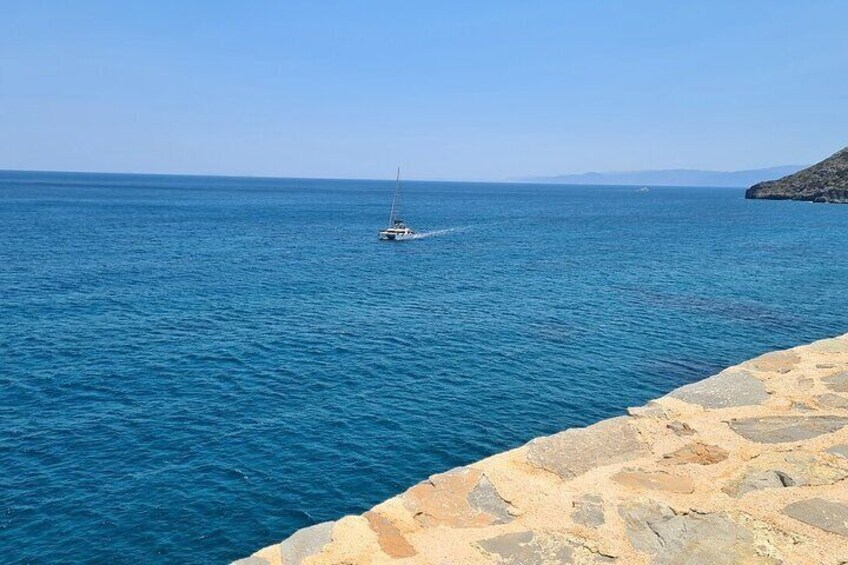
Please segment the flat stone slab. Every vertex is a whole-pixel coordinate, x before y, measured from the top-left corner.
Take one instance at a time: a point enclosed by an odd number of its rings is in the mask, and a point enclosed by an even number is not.
[[[619,515],[624,519],[626,535],[632,546],[638,551],[645,553],[653,554],[662,549],[662,541],[654,530],[655,525],[671,519],[676,515],[669,506],[646,500],[640,500],[627,503],[619,507]]]
[[[757,370],[765,372],[771,372],[784,373],[788,372],[795,367],[800,360],[798,354],[792,351],[776,351],[759,356],[745,364]]]
[[[749,440],[759,443],[781,443],[801,441],[809,439],[825,434],[834,432],[848,425],[848,418],[835,416],[776,416],[772,417],[734,419],[729,422],[731,428],[737,433]]]
[[[746,371],[726,371],[698,382],[683,386],[671,392],[667,396],[709,408],[721,408],[762,404],[769,396],[764,387],[763,383]]]
[[[832,392],[848,392],[848,371],[845,371],[823,378],[822,381]]]
[[[672,431],[676,435],[681,437],[692,436],[696,433],[687,423],[675,420],[666,425],[666,428]]]
[[[785,514],[795,519],[826,531],[848,537],[848,504],[840,502],[829,501],[821,498],[816,498],[792,503],[783,510]]]
[[[731,496],[739,497],[749,492],[769,488],[781,488],[797,486],[813,486],[834,484],[848,477],[848,467],[835,465],[826,457],[818,453],[792,452],[770,452],[763,454],[749,462],[741,476],[725,485],[722,490]]]
[[[478,546],[493,557],[496,563],[507,565],[565,565],[573,563],[601,564],[615,562],[612,558],[588,552],[577,544],[561,536],[551,535],[539,535],[531,531],[523,531],[504,534],[477,542]],[[582,553],[578,559],[574,553]]]
[[[818,341],[808,346],[811,350],[829,353],[843,353],[848,352],[848,340],[835,338]]]
[[[432,527],[442,525],[461,528],[468,527],[478,527],[506,523],[512,519],[509,511],[511,507],[501,498],[488,478],[478,469],[467,467],[461,467],[444,473],[436,475],[408,490],[403,496],[405,506],[412,512],[419,524],[425,527]]]
[[[603,421],[586,428],[572,429],[550,436],[536,439],[529,443],[527,460],[532,464],[555,473],[564,479],[568,479],[603,465],[625,462],[640,457],[648,455],[650,451],[630,422],[628,417],[624,416]]]
[[[644,489],[677,493],[693,493],[695,488],[693,481],[687,477],[672,474],[662,471],[652,471],[624,470],[613,476],[613,480],[625,486],[638,490],[644,490]]]
[[[467,495],[467,499],[471,507],[479,512],[488,514],[494,518],[493,524],[504,524],[512,521],[512,516],[510,512],[511,508],[509,504],[501,498],[494,486],[486,475],[482,475],[474,489]]]
[[[668,415],[666,409],[661,405],[654,401],[652,401],[643,406],[637,407],[630,407],[626,410],[630,416],[641,418],[667,419]]]
[[[809,404],[802,402],[792,401],[791,406],[792,409],[799,412],[810,412],[815,410],[815,408]]]
[[[291,536],[279,544],[282,560],[285,565],[300,565],[307,558],[320,552],[325,545],[331,541],[331,535],[335,522],[330,521],[318,524],[298,530]]]
[[[759,554],[751,532],[728,518],[725,513],[705,514],[693,514],[674,516],[665,522],[655,524],[657,535],[662,541],[663,546],[656,554],[654,565],[711,564],[709,565],[736,565],[742,563],[778,563],[778,561]]]
[[[251,556],[249,557],[243,558],[236,561],[232,562],[232,565],[270,565],[269,561],[263,558],[255,556]]]
[[[710,465],[718,463],[727,459],[729,453],[724,449],[714,445],[710,445],[699,442],[694,442],[664,456],[661,463],[668,465],[696,464],[701,465]]]
[[[834,393],[828,393],[822,395],[816,396],[815,399],[818,403],[827,408],[844,409],[848,409],[848,398]]]
[[[750,492],[770,488],[783,488],[796,485],[794,479],[783,471],[771,470],[763,471],[752,471],[740,479],[729,484],[722,489],[726,493],[731,496],[738,498]]]
[[[496,557],[498,563],[509,565],[542,565],[550,563],[573,563],[573,548],[567,545],[556,547],[544,547],[532,531],[525,532],[509,533],[481,541],[478,544],[482,549]]]
[[[394,558],[404,558],[416,555],[416,551],[393,523],[377,512],[373,511],[368,511],[363,516],[368,522],[370,527],[377,535],[379,544],[384,553]]]
[[[601,496],[593,494],[586,494],[572,502],[573,511],[571,515],[572,521],[578,524],[592,528],[599,527],[605,523],[605,519],[603,509],[603,500]]]
[[[620,512],[625,521],[627,537],[636,550],[653,555],[652,565],[710,564],[715,565],[735,565],[741,563],[776,563],[778,562],[759,554],[751,532],[733,521],[724,513],[698,514],[694,513],[677,515],[667,506],[651,502],[642,502],[623,507]]]
[[[848,459],[848,444],[840,444],[832,447],[827,450],[827,452],[836,456],[839,457]]]

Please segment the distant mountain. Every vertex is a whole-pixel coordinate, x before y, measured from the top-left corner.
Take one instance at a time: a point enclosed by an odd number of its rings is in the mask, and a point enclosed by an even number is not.
[[[593,172],[545,177],[528,177],[520,180],[536,182],[566,184],[597,185],[628,185],[673,186],[728,187],[747,187],[762,181],[776,179],[801,170],[803,166],[786,165],[766,168],[726,172],[689,169],[654,170],[619,172]]]
[[[848,203],[848,146],[824,160],[812,166],[780,179],[756,184],[746,191],[746,198],[753,199],[785,199],[821,202]]]

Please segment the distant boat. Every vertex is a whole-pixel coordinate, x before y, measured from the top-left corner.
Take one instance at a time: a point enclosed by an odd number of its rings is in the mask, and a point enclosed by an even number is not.
[[[380,240],[395,241],[414,239],[416,235],[416,232],[404,224],[403,220],[397,217],[400,188],[400,183],[399,179],[400,171],[398,167],[396,182],[392,202],[388,227],[378,232]]]
[[[638,189],[635,191],[641,193],[646,193],[650,191],[649,187],[642,187]]]

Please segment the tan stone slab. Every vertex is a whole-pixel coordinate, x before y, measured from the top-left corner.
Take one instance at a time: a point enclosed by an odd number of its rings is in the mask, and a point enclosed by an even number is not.
[[[625,462],[651,453],[628,417],[619,417],[600,422],[586,428],[570,429],[555,435],[537,439],[530,443],[526,459],[532,464],[557,474],[566,480],[601,465]]]
[[[367,520],[372,530],[377,534],[379,545],[386,554],[394,558],[401,558],[410,557],[416,554],[415,550],[395,525],[379,513],[372,511],[368,511],[363,515]]]
[[[673,474],[663,471],[624,470],[613,476],[613,479],[620,484],[636,490],[641,490],[645,489],[687,494],[694,492],[695,488],[694,482],[689,477]]]
[[[403,496],[405,505],[421,526],[428,527],[442,526],[459,527],[479,527],[508,522],[511,518],[508,504],[499,497],[494,487],[481,470],[470,467],[463,467],[439,475],[435,475],[429,480],[409,489]]]
[[[726,460],[728,456],[728,452],[724,449],[720,447],[699,442],[693,442],[663,457],[662,464],[671,465],[691,464],[704,465],[712,465],[720,462]]]
[[[767,353],[743,364],[758,371],[767,372],[785,373],[790,371],[797,365],[800,360],[799,355],[794,351],[774,351],[776,352]]]

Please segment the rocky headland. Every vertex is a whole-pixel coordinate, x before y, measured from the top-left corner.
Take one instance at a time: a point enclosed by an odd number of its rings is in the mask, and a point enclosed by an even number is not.
[[[769,353],[696,383],[684,386],[625,415],[534,440],[519,448],[432,477],[362,514],[311,526],[236,563],[240,565],[290,565],[402,563],[413,564],[495,563],[520,565],[549,564],[848,564],[848,334],[788,350]]]
[[[746,199],[783,199],[835,203],[848,203],[848,146],[824,160],[812,166],[777,180],[762,182],[750,187],[746,192]]]

